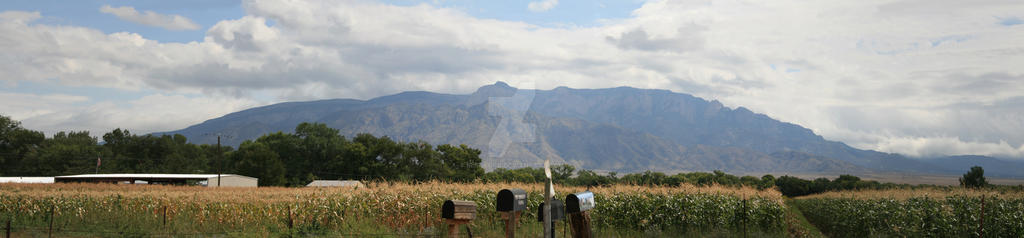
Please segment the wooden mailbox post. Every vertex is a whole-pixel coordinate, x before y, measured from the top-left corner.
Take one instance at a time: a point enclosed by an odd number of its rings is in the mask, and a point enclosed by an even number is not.
[[[477,207],[476,203],[472,201],[452,200],[448,200],[443,203],[441,216],[448,224],[448,236],[453,238],[457,237],[457,229],[458,225],[468,224],[470,222],[476,217]]]
[[[594,198],[594,194],[589,191],[566,195],[566,212],[570,214],[570,221],[573,237],[582,238],[588,238],[592,237],[592,230],[590,224],[590,217],[587,211],[595,207],[596,204]]]
[[[496,210],[503,213],[502,218],[506,219],[506,225],[505,229],[506,237],[511,238],[515,237],[515,229],[522,211],[527,209],[526,201],[528,197],[524,189],[504,189],[498,192],[496,200]]]
[[[555,233],[554,224],[555,221],[560,221],[565,219],[565,207],[562,201],[557,199],[553,199],[551,203],[551,207],[550,208],[551,214],[550,218],[552,221],[551,229],[550,233],[550,237],[555,237]],[[541,203],[541,204],[538,208],[538,222],[544,222],[544,211],[543,206],[544,208],[545,203]]]

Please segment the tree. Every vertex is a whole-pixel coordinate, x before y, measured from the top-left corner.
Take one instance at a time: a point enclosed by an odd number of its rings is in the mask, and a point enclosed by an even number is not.
[[[804,195],[810,194],[810,181],[805,180],[787,175],[788,176],[783,176],[775,180],[776,181],[776,185],[782,194],[789,197],[803,196]]]
[[[564,183],[569,180],[575,171],[575,167],[569,164],[562,164],[560,165],[556,165],[551,168],[552,172],[552,176],[555,183]]]
[[[21,163],[22,170],[18,172],[23,175],[34,176],[55,176],[60,175],[90,173],[94,171],[96,163],[96,159],[100,154],[100,148],[97,144],[96,138],[89,135],[88,131],[73,132],[59,132],[54,134],[53,138],[45,140],[39,148],[26,154],[24,159]]]
[[[984,176],[984,169],[980,166],[973,166],[969,171],[960,178],[960,185],[964,187],[971,188],[977,188],[984,187],[989,185]]]
[[[0,175],[24,175],[24,171],[20,169],[23,160],[26,154],[35,150],[46,140],[42,132],[29,130],[22,128],[20,122],[0,114]]]
[[[238,151],[232,153],[232,160],[236,161],[236,168],[239,174],[259,178],[258,186],[281,186],[286,184],[284,165],[279,158],[278,154],[268,146],[262,143],[250,141],[245,141],[239,147]]]
[[[771,174],[767,174],[761,177],[761,183],[758,187],[759,189],[763,189],[773,187],[775,186],[775,182],[776,178],[772,175]]]
[[[479,157],[481,151],[462,144],[458,146],[444,144],[437,147],[437,151],[441,153],[441,157],[446,168],[451,171],[449,178],[455,181],[464,182],[470,182],[482,176],[485,171],[480,165],[483,160]]]

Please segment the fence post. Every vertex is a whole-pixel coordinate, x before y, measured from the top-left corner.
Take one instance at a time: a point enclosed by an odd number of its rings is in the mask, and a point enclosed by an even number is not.
[[[167,206],[164,206],[163,209],[163,226],[166,226],[167,220]]]
[[[985,204],[985,197],[983,194],[981,201],[981,214],[979,224],[979,238],[982,237],[983,237],[984,231],[984,224]]]
[[[292,207],[288,206],[288,228],[291,229],[292,229],[293,225],[293,221],[291,208]]]
[[[6,234],[5,236],[6,238],[10,238],[11,236],[11,219],[9,218],[6,223],[5,234]]]
[[[743,237],[746,238],[747,236],[747,223],[746,225],[747,219],[747,201],[745,197],[742,201],[742,211],[741,224],[743,233]]]
[[[49,217],[48,236],[52,238],[52,232],[54,216],[55,205],[51,205],[50,215]]]

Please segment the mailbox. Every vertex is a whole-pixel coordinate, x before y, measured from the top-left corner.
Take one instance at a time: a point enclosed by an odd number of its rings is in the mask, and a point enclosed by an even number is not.
[[[579,192],[581,193],[569,194],[566,198],[566,212],[571,213],[578,213],[592,209],[595,205],[594,195],[591,191]]]
[[[499,191],[497,195],[496,206],[497,211],[502,212],[521,211],[526,209],[527,195],[524,189],[504,189]]]
[[[551,218],[553,221],[564,220],[565,216],[565,207],[563,201],[556,199],[552,199],[552,205],[550,209],[552,213]],[[543,208],[545,203],[541,203],[541,204],[538,208],[538,221],[543,222],[544,215]]]
[[[444,202],[442,208],[441,217],[446,219],[465,220],[470,220],[475,219],[477,206],[475,202],[471,201],[453,200],[448,200]]]

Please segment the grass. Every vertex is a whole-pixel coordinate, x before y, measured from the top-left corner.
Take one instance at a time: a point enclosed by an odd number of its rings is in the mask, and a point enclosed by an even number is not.
[[[820,230],[808,221],[800,210],[795,205],[792,199],[787,198],[785,201],[787,208],[786,215],[787,231],[790,237],[811,238],[822,238],[826,237]]]

